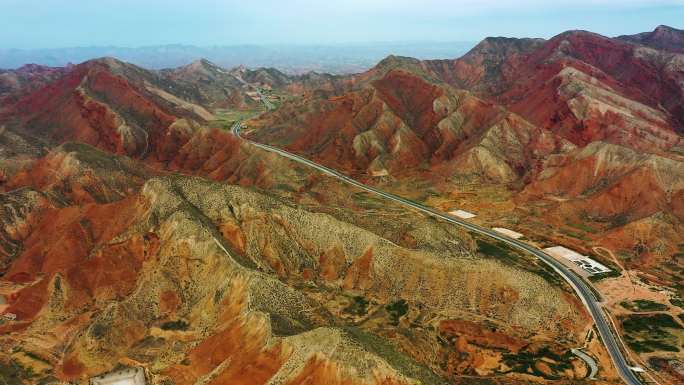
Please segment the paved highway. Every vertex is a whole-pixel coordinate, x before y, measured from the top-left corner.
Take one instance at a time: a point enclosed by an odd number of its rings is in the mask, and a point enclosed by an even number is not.
[[[580,349],[576,349],[571,349],[572,353],[579,357],[586,362],[590,369],[590,372],[587,378],[591,379],[595,379],[595,377],[598,372],[598,366],[594,358],[585,353]]]
[[[259,143],[241,137],[241,122],[237,122],[232,129],[233,134],[264,150],[276,153],[286,158],[309,166],[363,190],[382,196],[388,199],[408,206],[416,210],[459,226],[474,232],[505,243],[516,249],[532,254],[540,259],[552,268],[568,282],[578,295],[593,318],[599,334],[621,378],[629,385],[642,385],[642,383],[632,370],[620,349],[616,337],[613,333],[611,326],[592,291],[584,281],[555,259],[543,251],[528,244],[503,235],[492,230],[451,216],[393,194],[363,184],[337,171],[311,161],[307,159],[272,146]]]

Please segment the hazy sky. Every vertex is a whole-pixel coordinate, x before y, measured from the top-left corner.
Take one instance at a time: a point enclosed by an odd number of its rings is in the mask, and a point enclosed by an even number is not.
[[[608,35],[632,33],[650,30],[661,23],[684,29],[684,0],[381,0],[223,0],[0,0],[0,48],[45,48],[111,45],[132,47],[165,44],[219,45],[289,43],[301,44],[388,41],[478,41],[486,36],[549,37],[568,29],[585,29]]]

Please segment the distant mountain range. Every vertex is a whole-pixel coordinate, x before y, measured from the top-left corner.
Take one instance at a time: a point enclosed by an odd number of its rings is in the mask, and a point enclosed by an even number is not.
[[[395,42],[391,43],[339,44],[335,45],[251,45],[204,47],[184,45],[170,45],[133,48],[119,47],[88,47],[26,50],[18,49],[0,49],[0,68],[10,69],[17,68],[25,64],[37,64],[49,66],[64,66],[70,63],[79,63],[98,57],[114,57],[149,69],[158,69],[182,66],[200,58],[205,58],[219,65],[229,68],[242,65],[252,68],[259,67],[276,67],[285,72],[292,73],[301,73],[313,71],[337,74],[361,72],[373,67],[379,60],[391,54],[421,58],[451,58],[460,56],[474,46],[476,42]]]

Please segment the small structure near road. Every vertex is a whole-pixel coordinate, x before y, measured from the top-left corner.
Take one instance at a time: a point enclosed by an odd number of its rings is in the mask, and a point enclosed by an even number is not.
[[[383,168],[384,169],[372,170],[371,171],[371,176],[374,177],[382,177],[389,176],[389,174],[388,170]]]
[[[524,237],[524,235],[522,234],[509,229],[497,227],[494,227],[493,230],[499,233],[507,236],[514,239],[519,239]]]
[[[589,257],[580,254],[573,250],[560,246],[549,247],[543,250],[550,255],[562,261],[565,260],[571,262],[571,264],[566,264],[581,274],[587,276],[591,276],[597,274],[606,273],[612,270]]]
[[[448,212],[448,214],[464,219],[470,219],[476,217],[476,215],[472,213],[463,210],[457,209],[458,210],[453,210]]]
[[[137,367],[139,368],[128,368],[107,373],[90,379],[90,385],[147,385],[145,374],[143,368]]]
[[[13,313],[5,313],[3,314],[2,315],[2,319],[6,320],[7,321],[14,321],[17,319],[17,315]]]

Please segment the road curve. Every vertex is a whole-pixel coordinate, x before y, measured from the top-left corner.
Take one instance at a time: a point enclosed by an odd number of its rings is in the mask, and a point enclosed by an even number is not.
[[[459,226],[474,232],[505,243],[516,249],[532,254],[542,260],[566,280],[575,291],[593,318],[599,334],[621,378],[629,385],[643,385],[639,378],[635,375],[620,349],[615,335],[612,331],[611,326],[592,291],[584,281],[555,259],[543,251],[525,243],[506,236],[484,227],[450,216],[426,206],[414,202],[398,196],[361,183],[337,171],[321,165],[302,157],[272,146],[252,141],[241,137],[241,122],[237,121],[231,130],[234,135],[254,145],[267,151],[276,153],[291,160],[304,164],[356,187],[410,207],[416,210]]]

